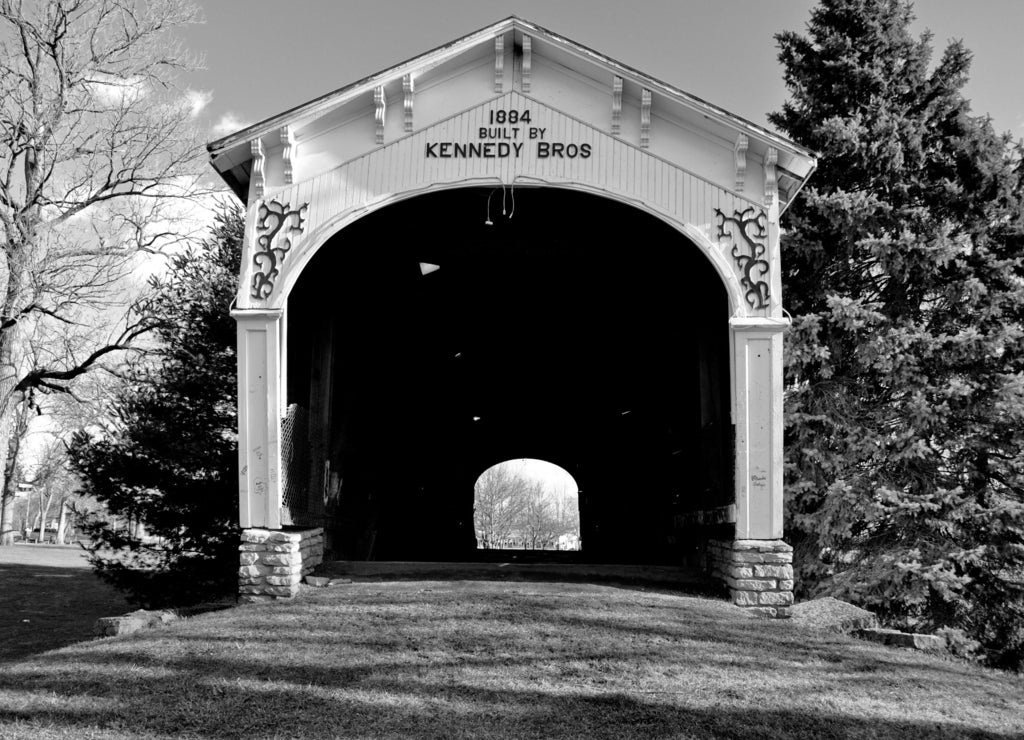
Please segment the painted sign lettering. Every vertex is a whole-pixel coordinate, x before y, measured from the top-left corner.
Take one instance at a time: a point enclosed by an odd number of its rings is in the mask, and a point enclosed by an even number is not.
[[[519,157],[523,144],[519,143],[510,144],[505,142],[496,143],[492,142],[466,144],[458,142],[432,142],[426,144],[426,157],[431,158],[504,158],[511,156]]]
[[[592,153],[592,146],[588,143],[546,141],[547,128],[542,127],[522,126],[533,122],[530,110],[497,109],[489,111],[488,126],[480,126],[477,131],[477,142],[446,141],[426,142],[425,147],[425,157],[442,159],[465,158],[500,159],[521,158],[524,152],[524,140],[531,141],[530,151],[539,159],[588,159]]]

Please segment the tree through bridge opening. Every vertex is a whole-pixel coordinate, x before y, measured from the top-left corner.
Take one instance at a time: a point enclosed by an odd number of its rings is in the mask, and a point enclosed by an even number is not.
[[[570,474],[561,467],[536,459],[522,459],[502,462],[488,468],[477,479],[474,490],[474,526],[478,550],[532,550],[581,551],[578,485]]]

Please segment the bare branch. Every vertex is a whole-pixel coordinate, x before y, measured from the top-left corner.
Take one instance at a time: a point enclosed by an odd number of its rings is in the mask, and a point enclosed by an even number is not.
[[[204,150],[177,74],[196,68],[198,59],[186,52],[170,33],[200,18],[191,0],[0,0],[0,450],[12,455],[6,433],[11,415],[34,390],[81,400],[78,390],[87,374],[99,370],[114,373],[157,322],[137,310],[124,311],[145,288],[145,280],[137,277],[146,255],[172,250],[195,233],[194,221],[183,213],[203,192],[197,185],[204,166]],[[0,489],[7,492],[10,480],[3,480]]]

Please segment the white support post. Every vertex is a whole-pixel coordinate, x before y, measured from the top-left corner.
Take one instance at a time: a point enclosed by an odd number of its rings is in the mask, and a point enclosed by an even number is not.
[[[255,138],[250,143],[250,147],[252,159],[252,168],[250,178],[250,186],[249,191],[248,204],[251,205],[263,197],[265,189],[265,151],[260,138]]]
[[[374,103],[375,111],[374,115],[375,121],[375,143],[380,145],[385,143],[386,108],[387,106],[386,91],[384,85],[379,85],[374,90]]]
[[[612,89],[612,111],[611,134],[618,137],[621,133],[622,94],[623,96],[623,78],[614,75]]]
[[[735,478],[737,517],[736,540],[777,540],[783,536],[783,332],[789,324],[788,320],[779,318],[735,318],[730,321],[733,338],[733,355],[735,384]]]
[[[280,128],[279,135],[280,141],[282,148],[283,174],[285,185],[291,185],[294,181],[294,172],[295,146],[294,133],[290,125],[286,125]]]
[[[414,123],[414,76],[410,73],[403,76],[403,101],[404,117],[403,128],[404,132],[408,133],[413,131]]]
[[[769,306],[770,316],[779,317],[783,316],[782,293],[782,277],[780,240],[781,236],[779,209],[780,211],[779,199],[776,195],[767,206],[768,256],[770,266],[770,291]]]
[[[649,148],[650,144],[652,93],[647,89],[643,89],[641,93],[641,113],[640,148]]]
[[[242,528],[260,527],[270,529],[280,529],[282,504],[279,412],[281,392],[280,355],[281,310],[236,310],[231,313],[237,322],[238,351],[239,479],[239,523]]]
[[[504,63],[505,59],[504,46],[504,35],[500,35],[495,38],[495,58],[494,81],[494,92],[501,94],[504,89]]]
[[[522,92],[527,94],[531,92],[532,58],[532,40],[530,36],[524,34],[522,44],[521,83],[521,88]]]

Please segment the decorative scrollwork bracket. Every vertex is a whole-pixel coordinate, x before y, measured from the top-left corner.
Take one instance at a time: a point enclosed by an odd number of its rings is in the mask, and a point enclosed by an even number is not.
[[[304,204],[296,209],[291,209],[290,204],[282,204],[275,200],[260,203],[256,220],[257,248],[253,256],[253,264],[256,269],[252,277],[251,290],[252,297],[262,301],[270,296],[286,255],[292,247],[292,240],[301,234],[304,228],[305,214],[308,204]]]
[[[718,220],[718,238],[729,238],[732,242],[731,254],[741,273],[740,283],[745,290],[745,300],[754,309],[768,308],[769,284],[766,279],[770,270],[770,263],[766,258],[768,233],[766,212],[749,207],[742,211],[734,211],[733,216],[728,216],[719,209],[714,209]]]

